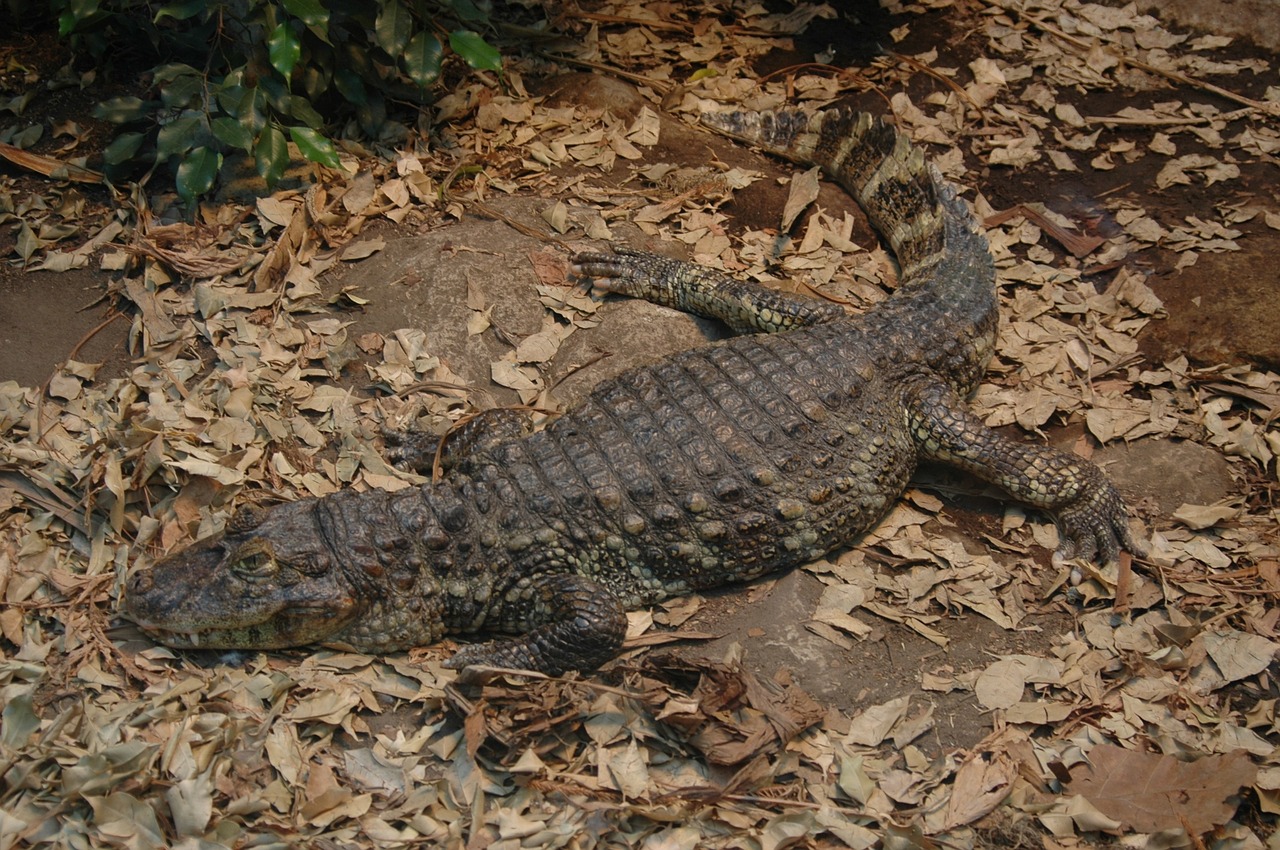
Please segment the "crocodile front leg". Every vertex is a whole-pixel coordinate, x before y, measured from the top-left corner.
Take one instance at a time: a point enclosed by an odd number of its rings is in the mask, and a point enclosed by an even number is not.
[[[1128,511],[1119,493],[1098,467],[1087,460],[1049,448],[1012,440],[998,434],[969,412],[951,388],[940,382],[921,382],[907,389],[906,401],[911,432],[923,457],[955,465],[1005,489],[1016,498],[1053,513],[1059,526],[1061,541],[1055,559],[1099,556],[1104,563],[1115,561],[1121,548],[1140,554],[1142,550],[1133,537],[1128,522]]]
[[[625,636],[627,621],[623,606],[613,594],[591,579],[575,574],[540,574],[520,580],[505,595],[493,610],[493,618],[486,622],[486,628],[520,633],[517,637],[464,646],[444,666],[459,669],[474,664],[531,670],[557,675],[569,670],[592,670],[616,656]]]
[[[463,470],[468,460],[508,440],[522,438],[533,431],[527,410],[516,408],[493,408],[478,412],[461,420],[442,436],[419,430],[400,431],[388,428],[383,431],[387,457],[394,463],[403,465],[420,474],[428,475],[432,473],[438,459],[442,471]]]
[[[573,271],[600,290],[634,297],[722,321],[737,333],[775,333],[840,319],[846,315],[838,305],[780,292],[740,281],[720,272],[699,265],[626,248],[616,248],[613,254],[581,253],[573,258]]]

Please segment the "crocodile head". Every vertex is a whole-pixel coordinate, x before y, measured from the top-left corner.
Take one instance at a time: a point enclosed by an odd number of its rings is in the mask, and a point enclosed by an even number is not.
[[[129,577],[123,595],[123,613],[159,642],[173,647],[246,648],[273,649],[323,642],[349,624],[361,612],[357,597],[336,560],[317,522],[313,499],[264,509],[242,509],[228,523],[226,530],[165,558]]]

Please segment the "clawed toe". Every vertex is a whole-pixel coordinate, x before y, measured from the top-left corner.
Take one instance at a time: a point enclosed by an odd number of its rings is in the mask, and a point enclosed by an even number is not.
[[[1144,550],[1134,537],[1129,526],[1128,513],[1120,496],[1109,482],[1101,481],[1099,487],[1075,505],[1060,512],[1058,518],[1061,543],[1055,555],[1055,561],[1066,561],[1078,558],[1090,559],[1104,564],[1117,562],[1122,549],[1142,556]]]
[[[392,465],[400,469],[420,473],[431,470],[439,443],[439,436],[417,431],[402,431],[383,426],[380,432],[384,442],[383,454]]]
[[[647,277],[645,258],[652,262],[653,257],[642,252],[620,247],[609,253],[587,252],[576,255],[571,261],[571,269],[579,285],[587,289],[593,289],[607,293],[635,296],[643,296]]]
[[[594,289],[609,292],[618,292],[627,273],[621,257],[617,255],[594,253],[583,253],[575,256],[571,262],[571,270],[578,285],[586,291]]]

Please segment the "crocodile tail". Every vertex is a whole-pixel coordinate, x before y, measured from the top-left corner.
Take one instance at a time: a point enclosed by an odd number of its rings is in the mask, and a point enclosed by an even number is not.
[[[924,153],[890,125],[875,117],[843,107],[810,114],[800,111],[708,113],[702,116],[702,122],[712,129],[792,161],[817,165],[844,187],[865,211],[871,223],[885,238],[899,260],[904,284],[927,276],[944,258],[948,215],[964,217],[964,230],[972,230],[971,215],[925,158]]]

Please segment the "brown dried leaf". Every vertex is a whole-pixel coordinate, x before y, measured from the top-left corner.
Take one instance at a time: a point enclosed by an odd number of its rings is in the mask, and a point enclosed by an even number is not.
[[[1020,702],[1025,686],[1029,683],[1054,683],[1062,676],[1061,667],[1052,660],[1023,655],[1004,658],[988,666],[979,677],[975,685],[975,695],[986,708],[1008,708]]]
[[[376,196],[376,181],[373,173],[367,170],[363,171],[351,178],[347,191],[342,195],[341,202],[343,207],[348,214],[354,216],[364,214],[366,210],[373,202]]]
[[[793,223],[804,211],[811,204],[817,199],[819,193],[821,168],[816,166],[806,171],[797,173],[791,178],[789,193],[783,209],[780,227],[781,232],[786,233],[790,232]]]
[[[1074,769],[1067,787],[1070,792],[1082,795],[1103,813],[1137,832],[1149,833],[1186,826],[1197,836],[1225,823],[1234,813],[1238,804],[1231,799],[1243,787],[1253,782],[1257,770],[1243,751],[1221,756],[1208,756],[1191,763],[1179,761],[1168,755],[1135,752],[1103,743],[1089,751],[1088,761]]]
[[[1210,528],[1228,520],[1234,519],[1242,513],[1242,509],[1238,506],[1230,505],[1196,505],[1184,503],[1173,513],[1172,517],[1192,529],[1199,530]]]
[[[367,239],[348,243],[341,249],[340,254],[342,261],[352,262],[364,259],[386,248],[386,242],[381,239]]]
[[[51,157],[30,152],[6,143],[0,143],[0,156],[19,166],[48,177],[70,180],[75,182],[99,184],[103,182],[103,177],[100,173]]]
[[[1008,795],[1013,781],[1018,774],[1017,766],[1012,758],[1005,752],[978,752],[967,759],[957,772],[944,818],[943,829],[950,829],[974,822],[994,810]]]
[[[523,338],[516,349],[515,358],[518,363],[541,363],[551,359],[559,348],[561,341],[560,335],[554,331],[542,331]]]
[[[1227,682],[1237,681],[1260,673],[1269,667],[1280,650],[1280,644],[1257,635],[1234,630],[1225,630],[1203,634],[1202,639],[1206,649]]]
[[[882,704],[868,707],[858,714],[850,724],[847,740],[865,746],[877,746],[889,736],[894,726],[904,717],[909,706],[909,698],[901,697]]]
[[[633,799],[648,799],[651,786],[649,772],[635,740],[631,738],[626,747],[616,748],[599,748],[598,753],[598,764],[601,779],[616,788],[621,794],[624,800]]]

